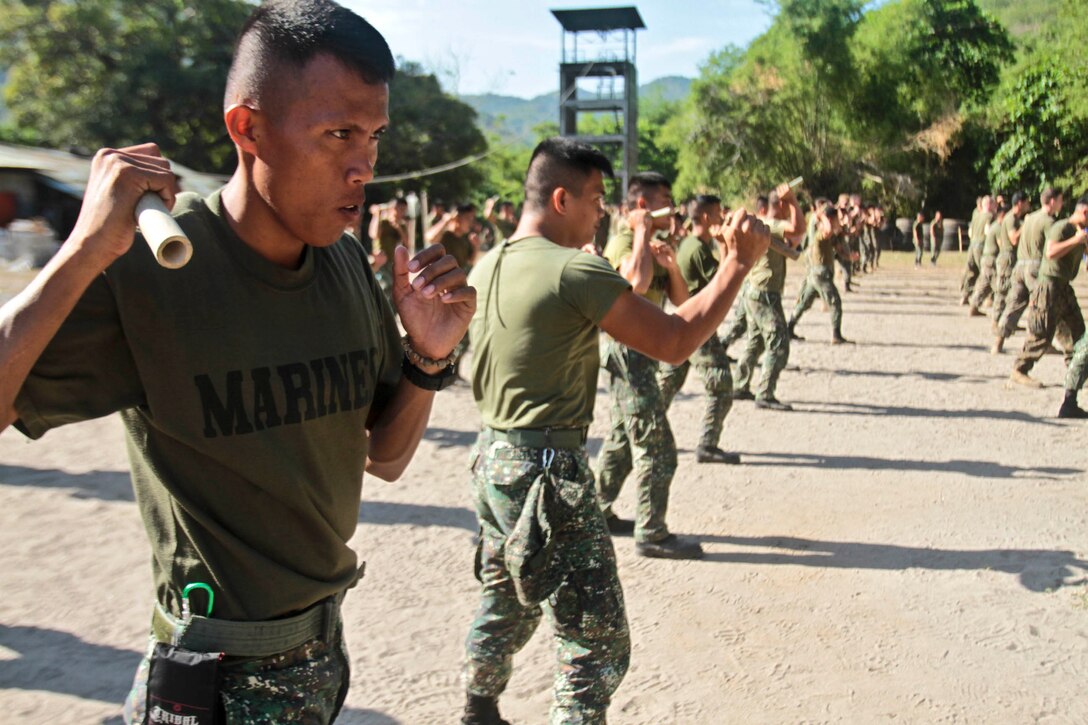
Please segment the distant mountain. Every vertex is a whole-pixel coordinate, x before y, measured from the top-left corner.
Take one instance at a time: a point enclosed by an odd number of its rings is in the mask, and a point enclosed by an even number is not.
[[[478,114],[480,126],[487,132],[493,132],[503,140],[531,144],[536,138],[533,128],[545,123],[558,123],[558,90],[529,99],[493,94],[460,96],[461,100],[474,108]],[[666,76],[640,86],[639,91],[640,105],[657,101],[677,101],[687,97],[693,79],[677,76]]]
[[[1015,38],[1038,33],[1054,19],[1054,7],[1057,3],[1053,0],[979,0],[978,4],[984,10],[992,14],[1005,25],[1011,35]]]

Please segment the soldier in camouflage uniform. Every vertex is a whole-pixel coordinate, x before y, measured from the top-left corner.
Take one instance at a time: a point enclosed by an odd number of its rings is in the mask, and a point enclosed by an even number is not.
[[[634,530],[638,551],[645,554],[697,559],[703,553],[697,543],[671,536],[665,522],[669,490],[677,465],[676,445],[666,413],[666,400],[657,382],[658,362],[616,340],[608,340],[604,366],[608,374],[608,387],[611,404],[611,428],[597,461],[597,491],[607,516],[613,517],[612,507],[628,475],[635,471],[638,502]],[[667,298],[675,305],[682,304],[689,296],[688,288],[678,268],[673,251],[666,243],[637,236],[630,222],[609,239],[603,255],[644,297],[660,308]],[[627,201],[630,210],[655,210],[673,206],[670,181],[656,172],[645,172],[630,178]],[[671,222],[668,216],[653,221],[658,231],[666,230]],[[628,528],[617,518],[612,524],[613,529]]]
[[[997,354],[1002,352],[1004,341],[1015,333],[1021,316],[1028,306],[1030,295],[1036,285],[1041,263],[1046,234],[1054,223],[1062,205],[1063,197],[1061,193],[1049,186],[1041,195],[1041,207],[1025,216],[1017,247],[1017,261],[1013,269],[1004,311],[1000,321],[991,352]]]
[[[818,296],[830,307],[832,331],[832,344],[851,344],[842,335],[842,305],[841,298],[834,284],[833,257],[841,239],[841,230],[835,208],[825,199],[816,199],[815,210],[809,219],[808,228],[810,263],[809,273],[800,289],[796,305],[787,326],[790,338],[796,340],[803,339],[795,331],[796,325]]]
[[[983,228],[984,241],[980,258],[980,272],[973,291],[967,316],[975,317],[984,316],[981,308],[987,300],[992,298],[997,289],[996,260],[999,248],[998,237],[1004,218],[1008,210],[1006,206],[995,202],[993,215]]]
[[[719,443],[725,420],[732,406],[733,381],[722,341],[713,334],[689,360],[679,365],[661,364],[658,379],[666,410],[683,384],[692,365],[696,367],[704,383],[705,403],[701,436],[696,449],[696,461],[702,463],[740,463],[739,455],[721,450]],[[724,220],[720,200],[717,196],[701,195],[694,200],[691,213],[692,231],[680,244],[677,253],[677,263],[691,294],[697,293],[709,283],[718,267],[717,247],[712,235],[712,228],[720,227]]]
[[[769,249],[749,274],[749,291],[744,301],[751,324],[745,351],[737,364],[737,390],[734,396],[740,399],[754,399],[757,407],[788,412],[792,407],[779,401],[775,396],[777,381],[788,360],[790,339],[781,299],[786,273],[786,256],[773,249]],[[769,196],[757,199],[757,215],[768,227],[772,236],[793,247],[800,241],[803,220],[789,185],[783,185]],[[759,385],[754,397],[749,389],[757,359],[761,351],[765,351]]]
[[[731,226],[726,260],[706,290],[683,304],[672,316],[631,291],[632,285],[599,257],[582,252],[603,214],[604,175],[611,175],[611,164],[597,149],[565,137],[542,141],[530,158],[523,215],[514,234],[478,262],[470,277],[480,297],[471,328],[475,349],[471,382],[484,427],[472,454],[473,497],[481,529],[475,568],[481,587],[480,606],[467,638],[464,677],[467,699],[462,722],[466,725],[502,725],[497,701],[510,679],[514,655],[527,643],[545,613],[553,625],[558,663],[550,723],[604,724],[611,697],[627,671],[630,645],[623,598],[610,536],[597,498],[585,447],[587,427],[592,419],[599,365],[598,328],[609,333],[618,345],[636,344],[652,356],[688,356],[712,334],[728,310],[747,265],[762,249],[766,232],[760,225]],[[646,207],[630,214],[640,247],[650,241],[653,224]],[[656,544],[664,551],[680,548],[674,538]]]
[[[976,207],[973,211],[968,230],[969,247],[963,276],[961,282],[961,295],[960,304],[964,306],[968,305],[980,272],[981,259],[986,227],[992,217],[992,197],[988,195],[977,198]]]
[[[1017,261],[1018,251],[1017,247],[1022,229],[1023,219],[1029,207],[1029,200],[1023,192],[1015,192],[1012,197],[1010,209],[1006,214],[998,228],[997,238],[999,249],[996,261],[996,285],[994,291],[994,302],[991,314],[991,329],[993,334],[997,336],[1011,285],[1012,273]]]
[[[1054,223],[1047,232],[1038,282],[1032,293],[1027,322],[1028,337],[1016,361],[1010,378],[1010,382],[1038,389],[1042,384],[1027,374],[1047,351],[1057,336],[1065,350],[1065,359],[1068,367],[1066,383],[1066,400],[1059,415],[1063,417],[1081,417],[1076,400],[1077,392],[1083,383],[1082,369],[1083,354],[1079,358],[1074,343],[1078,344],[1085,332],[1085,323],[1072,284],[1078,274],[1088,235],[1084,230],[1088,223],[1088,198],[1082,198],[1078,202],[1071,216]]]

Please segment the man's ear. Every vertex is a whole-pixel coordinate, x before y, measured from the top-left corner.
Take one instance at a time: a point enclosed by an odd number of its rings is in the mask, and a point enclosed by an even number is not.
[[[225,114],[225,124],[232,141],[243,151],[251,155],[257,155],[257,140],[259,133],[259,127],[263,119],[259,111],[249,106],[241,104],[235,104],[228,108]]]
[[[567,190],[562,187],[556,187],[551,194],[551,203],[553,210],[560,214],[565,214],[567,210],[566,207],[568,194]]]

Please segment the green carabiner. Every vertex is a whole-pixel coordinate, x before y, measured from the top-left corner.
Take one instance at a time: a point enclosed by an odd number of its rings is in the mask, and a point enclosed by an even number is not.
[[[206,592],[208,599],[207,611],[205,616],[210,617],[212,613],[214,604],[214,593],[210,585],[203,582],[194,582],[185,586],[182,593],[183,609],[187,612],[189,609],[188,603],[190,592],[195,589],[200,589]]]

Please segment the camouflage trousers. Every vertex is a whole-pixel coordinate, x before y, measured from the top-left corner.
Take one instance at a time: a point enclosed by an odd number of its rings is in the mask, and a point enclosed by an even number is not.
[[[477,577],[481,584],[481,602],[466,641],[467,658],[463,673],[467,693],[494,698],[503,692],[512,674],[514,656],[529,641],[545,611],[553,627],[558,663],[550,721],[554,725],[570,723],[605,723],[610,700],[628,670],[630,642],[623,595],[611,540],[595,497],[593,479],[585,449],[556,449],[551,469],[561,483],[558,495],[565,502],[564,515],[554,531],[556,565],[566,572],[554,593],[539,605],[526,607],[520,603],[504,557],[504,546],[521,513],[534,480],[543,472],[543,449],[494,441],[485,429],[473,450],[473,495],[481,531],[477,554]]]
[[[979,275],[974,286],[970,304],[973,309],[978,310],[993,296],[996,288],[996,260],[994,256],[987,255],[980,257]]]
[[[752,379],[755,365],[760,352],[764,352],[760,382],[754,393],[758,399],[774,399],[778,378],[788,362],[790,338],[780,293],[760,292],[751,291],[745,300],[750,327],[745,350],[737,365],[737,390],[748,390]]]
[[[822,265],[816,265],[811,268],[799,292],[798,299],[787,327],[792,331],[800,318],[809,308],[818,296],[830,307],[833,336],[841,338],[842,316],[842,304],[840,295],[834,284],[834,274],[831,267]]]
[[[1002,337],[1007,338],[1013,335],[1024,312],[1028,307],[1031,293],[1037,285],[1040,264],[1039,260],[1025,260],[1017,263],[1012,271],[1003,314],[998,324],[998,334]]]
[[[1075,344],[1072,357],[1068,362],[1068,368],[1064,388],[1068,391],[1079,391],[1088,379],[1088,331],[1079,337]]]
[[[1065,361],[1072,371],[1071,361],[1074,356],[1074,344],[1085,334],[1085,323],[1073,288],[1066,280],[1042,275],[1032,293],[1027,322],[1028,337],[1015,363],[1015,369],[1027,374],[1045,354],[1056,337],[1065,350]]]
[[[723,343],[713,334],[696,352],[690,360],[676,366],[665,364],[660,365],[658,380],[666,411],[685,381],[692,364],[697,368],[704,385],[705,401],[701,435],[699,445],[706,447],[718,447],[725,420],[732,406],[733,382]]]
[[[972,294],[981,271],[981,258],[983,246],[981,242],[972,242],[969,247],[964,272],[961,283],[962,300],[967,300]]]
[[[637,492],[637,502],[635,520],[635,541],[658,541],[670,535],[665,522],[671,483],[677,467],[677,453],[674,439],[666,414],[665,401],[657,382],[658,362],[625,346],[610,340],[605,362],[610,400],[611,429],[597,460],[597,489],[602,509],[608,513],[617,498],[628,475],[634,470]]]
[[[728,349],[728,347],[746,335],[748,325],[747,322],[745,306],[742,304],[734,304],[733,309],[734,315],[730,326],[726,334],[720,338],[724,349]],[[746,295],[749,288],[747,280],[745,280],[738,295],[738,300],[742,300]]]
[[[289,651],[265,658],[225,657],[219,664],[219,705],[218,722],[224,725],[277,725],[284,723],[311,725],[327,725],[333,723],[341,710],[348,690],[351,663],[340,630],[334,641],[313,640]],[[132,688],[124,705],[124,722],[128,725],[143,725],[146,721],[147,688],[151,654],[156,641],[152,635],[144,657],[138,667]]]
[[[991,314],[992,325],[996,328],[1003,316],[1011,283],[1012,274],[1015,263],[1009,256],[999,254],[996,261],[995,275],[993,285],[993,306]]]

